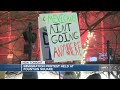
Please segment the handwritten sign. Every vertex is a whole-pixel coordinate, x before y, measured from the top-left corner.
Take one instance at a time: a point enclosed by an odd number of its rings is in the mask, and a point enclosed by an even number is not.
[[[75,13],[65,12],[67,13],[57,13],[45,14],[42,16],[46,23],[48,36],[50,48],[52,58],[54,61],[55,62],[60,62],[74,60],[72,61],[77,60],[82,60],[83,56],[82,58],[82,50],[80,38],[79,26],[78,21],[77,14]]]

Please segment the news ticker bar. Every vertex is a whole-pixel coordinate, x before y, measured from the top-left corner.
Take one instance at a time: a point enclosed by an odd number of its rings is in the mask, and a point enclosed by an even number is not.
[[[120,65],[118,64],[83,64],[85,65],[79,64],[1,64],[0,67],[0,71],[107,71],[105,72],[112,71],[120,71]]]

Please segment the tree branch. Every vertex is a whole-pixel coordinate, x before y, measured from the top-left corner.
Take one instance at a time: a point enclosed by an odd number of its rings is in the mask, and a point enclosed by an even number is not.
[[[117,14],[119,11],[113,12],[115,11],[111,12],[112,11],[109,12],[97,21],[89,27],[92,27],[92,31],[99,23],[100,25],[101,21],[109,17],[109,16]],[[81,35],[82,36],[89,28],[88,29],[84,31]]]
[[[22,33],[19,37],[13,40],[6,42],[5,42],[1,44],[0,45],[1,46],[11,43],[18,40],[21,36],[22,35]]]
[[[113,78],[119,79],[118,76],[116,76],[112,71],[111,74],[115,77]]]
[[[115,27],[107,28],[95,28],[92,30],[96,30],[105,29],[115,29],[120,28],[120,26],[113,26]],[[79,30],[87,30],[89,29],[82,28]]]
[[[87,21],[87,12],[85,12],[84,15],[85,22],[90,32],[91,30],[92,32],[92,29],[89,25]]]

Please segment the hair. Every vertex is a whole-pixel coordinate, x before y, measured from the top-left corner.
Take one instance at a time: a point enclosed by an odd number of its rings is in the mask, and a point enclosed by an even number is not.
[[[78,79],[74,72],[65,72],[63,79]]]
[[[99,74],[95,74],[97,73],[90,75],[86,78],[89,79],[101,79],[101,75]]]

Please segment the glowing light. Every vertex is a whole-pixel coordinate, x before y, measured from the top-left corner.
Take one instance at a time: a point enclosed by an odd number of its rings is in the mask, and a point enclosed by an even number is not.
[[[85,64],[86,62],[87,61],[83,60],[82,59],[81,64]]]
[[[93,32],[88,32],[87,39],[86,38],[86,43],[84,44],[85,48],[82,50],[84,50],[83,55],[83,61],[82,59],[81,64],[84,64],[85,62],[85,57],[87,53],[87,50],[89,46],[89,41],[91,37],[93,37]],[[95,38],[95,35],[94,37]],[[95,39],[95,40],[96,40],[97,39]]]
[[[90,37],[94,36],[93,35],[93,33],[90,33]]]
[[[89,46],[87,43],[87,48]]]
[[[88,43],[90,41],[88,40],[85,42]]]

